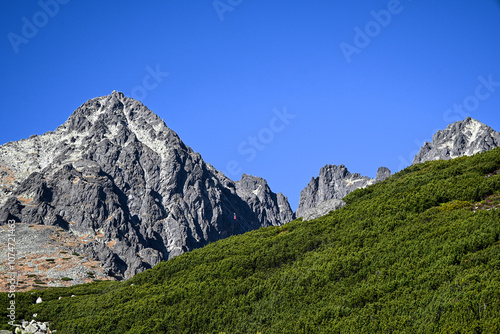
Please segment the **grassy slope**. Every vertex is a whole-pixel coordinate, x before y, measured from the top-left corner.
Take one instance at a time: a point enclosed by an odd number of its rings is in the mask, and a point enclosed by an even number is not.
[[[267,228],[222,240],[158,265],[126,282],[103,283],[17,294],[18,319],[37,312],[39,320],[50,320],[59,333],[258,333],[362,333],[381,332],[404,333],[500,333],[500,214],[497,209],[472,211],[477,203],[500,192],[500,174],[487,175],[500,169],[500,148],[469,158],[432,162],[410,167],[382,183],[353,192],[346,199],[348,206],[321,218],[309,222],[295,221],[280,227]],[[0,296],[1,316],[5,319],[6,294]],[[31,306],[39,295],[45,303]]]

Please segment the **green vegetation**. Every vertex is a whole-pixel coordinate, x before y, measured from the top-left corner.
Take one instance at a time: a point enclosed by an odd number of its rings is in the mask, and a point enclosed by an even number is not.
[[[39,290],[46,289],[49,287],[45,286],[36,284],[33,284],[32,286],[35,290]],[[11,329],[12,331],[12,328],[8,328]],[[43,284],[45,284],[44,282]],[[5,325],[4,326],[5,328]]]
[[[498,208],[500,183],[500,148],[473,157],[431,162],[409,167],[384,182],[354,192],[346,197],[347,206],[319,219],[304,222],[297,220],[283,226],[266,228],[222,240],[163,263],[125,282],[103,282],[16,294],[16,317],[30,320],[33,313],[38,313],[37,321],[51,321],[51,327],[61,333],[373,333],[500,333],[500,214]],[[0,297],[0,316],[5,319],[8,296],[3,293]],[[33,305],[38,296],[43,297],[44,303]]]
[[[71,281],[74,279],[67,277],[62,277],[61,280],[64,281]]]

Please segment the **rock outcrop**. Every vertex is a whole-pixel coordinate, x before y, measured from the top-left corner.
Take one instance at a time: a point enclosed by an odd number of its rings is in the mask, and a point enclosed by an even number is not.
[[[446,160],[464,156],[468,156],[487,151],[500,146],[500,133],[495,131],[488,126],[474,119],[468,117],[463,121],[459,121],[451,124],[444,130],[439,131],[434,135],[431,143],[427,142],[423,145],[419,152],[413,160],[412,165],[428,161],[439,160]]]
[[[257,177],[243,174],[240,181],[235,182],[236,190],[237,195],[246,203],[247,203],[251,211],[256,215],[255,219],[259,221],[263,222],[263,226],[280,225],[284,222],[289,222],[295,219],[287,198],[281,193],[276,194],[272,192],[267,183],[264,179]]]
[[[388,167],[381,167],[379,168],[378,169],[376,175],[375,182],[379,182],[383,181],[388,178],[392,176],[392,174]]]
[[[327,165],[320,169],[319,177],[312,178],[307,187],[302,190],[299,201],[299,205],[296,213],[296,217],[302,217],[306,220],[305,215],[314,216],[317,214],[312,214],[319,205],[326,201],[333,199],[340,200],[354,190],[365,187],[384,180],[392,175],[388,168],[384,167],[379,168],[375,179],[366,176],[362,176],[358,173],[351,174],[344,165]],[[317,209],[316,212],[328,212],[339,207],[337,202],[324,203],[322,207]]]
[[[18,325],[14,325],[16,329],[15,328],[14,334],[38,334],[53,333],[57,331],[51,331],[49,328],[49,322],[38,322],[34,320],[33,320],[29,322],[27,321],[23,321]],[[11,331],[4,331],[0,330],[0,334],[13,334],[13,332]]]
[[[346,205],[346,202],[338,199],[330,199],[320,203],[320,204],[315,207],[305,210],[302,214],[303,220],[310,220],[318,218],[323,216],[327,214],[331,211],[334,211],[343,207]]]
[[[118,278],[128,278],[162,261],[217,240],[264,226],[281,225],[293,219],[293,213],[285,197],[270,190],[265,180],[245,175],[239,182],[233,182],[203,160],[201,156],[183,143],[176,133],[169,129],[161,119],[142,104],[117,92],[110,95],[89,100],[76,110],[65,123],[52,132],[0,146],[0,224],[12,219],[25,224],[41,224],[59,227],[89,241],[80,245],[80,251],[93,259],[100,261],[109,274]]]

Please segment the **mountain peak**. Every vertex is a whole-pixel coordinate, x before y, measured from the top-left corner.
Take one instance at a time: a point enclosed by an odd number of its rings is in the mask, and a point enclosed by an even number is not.
[[[434,135],[431,143],[427,142],[423,145],[419,152],[415,157],[412,164],[413,165],[427,161],[438,160],[444,159],[445,160],[456,158],[462,156],[469,156],[492,149],[496,147],[500,146],[500,133],[494,130],[490,127],[471,117],[468,117],[462,121],[455,122],[447,126],[446,129],[438,131]]]
[[[66,122],[62,126],[61,128],[79,131],[85,131],[98,121],[104,121],[109,124],[116,123],[123,123],[128,125],[133,122],[158,124],[163,122],[159,117],[140,102],[134,99],[126,97],[120,92],[114,91],[110,94],[89,100],[76,109]]]
[[[286,197],[272,192],[264,179],[244,175],[241,181],[233,182],[203,160],[201,156],[183,143],[176,133],[167,127],[163,120],[138,101],[125,97],[122,93],[114,91],[110,95],[98,97],[87,101],[74,111],[67,121],[53,132],[0,146],[0,220],[13,219],[24,224],[55,226],[85,241],[77,246],[78,252],[98,261],[110,275],[127,278],[160,262],[216,240],[265,226],[285,224],[294,218]]]

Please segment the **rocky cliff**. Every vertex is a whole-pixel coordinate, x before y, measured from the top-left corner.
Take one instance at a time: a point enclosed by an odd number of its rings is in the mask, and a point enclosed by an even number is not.
[[[487,151],[500,146],[500,134],[488,126],[474,119],[467,117],[464,121],[460,121],[450,124],[445,130],[439,131],[434,135],[431,143],[427,142],[423,145],[419,152],[414,159],[412,165],[427,161],[438,160],[446,160],[463,156],[469,156],[478,153]]]
[[[302,217],[311,219],[317,217],[316,212],[327,212],[336,209],[344,205],[336,201],[324,202],[333,199],[340,200],[355,189],[362,188],[378,182],[382,181],[391,176],[391,172],[388,168],[384,167],[379,168],[375,179],[366,176],[362,176],[358,173],[350,173],[344,165],[326,165],[321,169],[318,177],[313,177],[308,185],[301,192],[298,208],[296,212],[296,217]],[[328,203],[333,204],[329,210]],[[319,208],[316,210],[311,210],[315,208]],[[323,203],[321,207],[318,206]]]
[[[91,258],[99,261],[109,274],[118,278],[126,278],[151,267],[159,262],[219,239],[265,226],[284,224],[293,219],[293,213],[285,197],[270,190],[265,180],[246,175],[239,181],[233,182],[202,159],[200,155],[184,144],[178,136],[156,115],[139,102],[125,97],[122,93],[114,92],[110,95],[89,100],[76,110],[65,123],[52,132],[0,146],[0,223],[13,219],[24,224],[41,224],[58,227],[84,239],[79,250]]]
[[[343,200],[335,199],[330,199],[324,201],[320,203],[316,206],[302,211],[301,214],[303,220],[310,220],[318,218],[323,216],[327,214],[331,211],[334,211],[341,208],[347,204]]]

